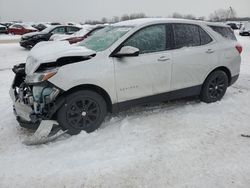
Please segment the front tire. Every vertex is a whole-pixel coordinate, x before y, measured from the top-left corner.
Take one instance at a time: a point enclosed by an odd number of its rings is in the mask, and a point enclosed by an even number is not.
[[[201,96],[200,96],[202,101],[208,103],[210,103],[218,101],[222,99],[226,92],[228,85],[228,78],[227,74],[223,71],[222,70],[218,70],[213,72],[207,77],[202,87]]]
[[[103,97],[99,94],[95,92],[87,90],[81,90],[83,91],[78,91],[68,95],[65,103],[58,111],[57,115],[57,119],[59,124],[63,129],[68,130],[68,134],[74,135],[79,134],[83,130],[89,133],[94,131],[99,128],[101,124],[104,120],[107,114],[107,105]]]

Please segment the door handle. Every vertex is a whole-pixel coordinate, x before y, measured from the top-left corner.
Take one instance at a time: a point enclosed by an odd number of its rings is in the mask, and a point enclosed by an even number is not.
[[[209,54],[214,53],[214,50],[210,49],[209,49],[205,52]]]
[[[159,58],[158,57],[158,61],[162,61],[161,62],[163,61],[167,61],[171,59],[164,56],[163,56]]]

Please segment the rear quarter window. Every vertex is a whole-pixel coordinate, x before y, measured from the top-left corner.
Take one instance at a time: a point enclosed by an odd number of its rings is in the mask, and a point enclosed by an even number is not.
[[[228,27],[216,26],[208,26],[211,28],[216,32],[218,33],[225,38],[230,40],[234,40],[237,41],[237,40],[232,29]]]
[[[201,44],[201,45],[205,45],[208,44],[214,40],[207,34],[209,33],[207,33],[202,29],[201,28],[199,29],[200,33],[200,38],[201,42],[200,40]]]
[[[174,35],[175,43],[175,48],[178,49],[184,47],[191,47],[200,46],[208,44],[214,40],[209,36],[209,34],[204,31],[200,26],[196,25],[179,23],[177,24],[173,24]]]

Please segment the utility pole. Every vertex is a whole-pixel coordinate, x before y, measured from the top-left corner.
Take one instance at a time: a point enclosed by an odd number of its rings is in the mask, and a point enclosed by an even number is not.
[[[235,16],[235,12],[231,6],[230,5],[228,12],[227,21],[230,19],[234,18]]]

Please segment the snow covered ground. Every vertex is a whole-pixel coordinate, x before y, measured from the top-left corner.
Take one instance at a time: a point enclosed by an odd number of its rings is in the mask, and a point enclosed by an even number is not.
[[[68,138],[63,138],[58,141],[46,145],[31,147],[25,146],[22,142],[30,133],[20,128],[12,114],[11,101],[8,94],[8,90],[14,76],[10,69],[14,64],[25,61],[27,51],[21,48],[16,44],[0,44],[0,182],[0,188],[15,187],[23,188],[32,187],[115,187],[172,187],[190,187],[205,188],[237,187],[248,188],[250,184],[250,139],[241,137],[240,134],[250,134],[250,38],[237,36],[244,49],[242,56],[242,66],[240,78],[236,84],[229,88],[223,100],[213,104],[207,104],[196,101],[184,100],[143,108],[138,108],[113,116],[97,131],[91,134],[82,133],[79,135]]]
[[[2,40],[6,40],[4,41],[9,40],[19,40],[21,37],[21,35],[17,35],[5,34],[0,34],[0,43]]]

